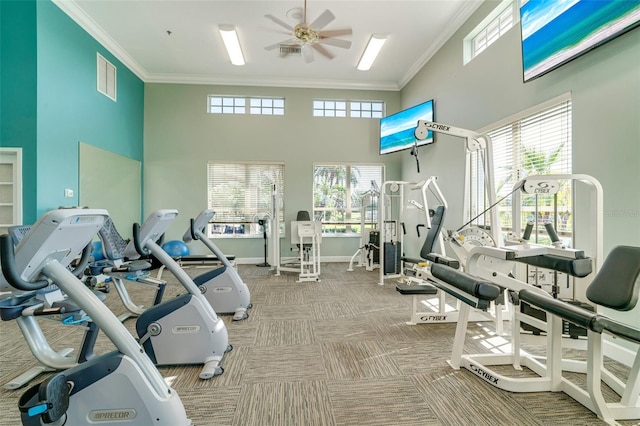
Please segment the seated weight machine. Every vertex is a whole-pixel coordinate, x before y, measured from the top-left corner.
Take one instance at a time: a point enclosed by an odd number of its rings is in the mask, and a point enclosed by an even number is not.
[[[512,392],[564,392],[593,412],[608,424],[618,424],[617,420],[640,420],[640,329],[637,324],[623,323],[600,311],[601,306],[614,311],[629,311],[636,306],[640,293],[640,247],[618,246],[612,250],[586,291],[587,299],[596,306],[596,311],[589,310],[555,298],[540,288],[523,283],[518,287],[507,283],[518,284],[514,278],[502,276],[488,280],[502,288],[509,288],[510,298],[515,304],[525,302],[547,313],[545,321],[514,311],[511,350],[506,353],[464,354],[463,348],[467,332],[467,306],[457,325],[450,363],[454,369],[465,368],[495,387]],[[629,367],[628,376],[624,377],[615,374],[604,365],[603,357],[606,353],[606,342],[602,334],[626,341],[634,347],[627,359],[617,360]],[[573,339],[563,339],[565,321],[587,329],[586,361],[564,358],[563,345]],[[527,322],[544,329],[546,333],[546,357],[536,357],[521,349],[520,322]],[[533,255],[547,266],[556,265],[556,269],[578,271],[582,269],[583,258],[563,258],[554,254]],[[535,373],[535,377],[524,377],[510,374],[503,368],[510,365],[515,372],[525,367]],[[509,249],[485,248],[479,251],[503,251],[503,259],[514,259],[518,255]],[[602,388],[602,381],[619,396],[615,401],[605,399]],[[586,377],[586,389],[578,382],[562,372],[583,373]],[[466,300],[464,294],[459,299]],[[498,371],[495,366],[503,367]]]
[[[483,161],[484,171],[484,194],[489,203],[489,207],[471,219],[471,212],[466,195],[464,209],[468,220],[455,231],[443,229],[432,236],[434,244],[437,239],[440,244],[440,253],[436,255],[436,259],[446,258],[446,253],[450,251],[464,269],[468,252],[475,246],[497,246],[502,244],[502,235],[498,212],[494,207],[497,205],[495,192],[492,144],[489,136],[469,130],[429,121],[419,120],[414,133],[416,140],[425,140],[432,131],[465,139],[466,164],[473,152],[478,152]],[[414,302],[410,324],[422,322],[446,322],[457,321],[459,312],[458,308],[446,308],[444,301],[444,293],[436,291],[431,287],[417,287],[413,289],[403,286],[396,289],[403,294],[413,294]],[[446,201],[437,184],[435,176],[422,182],[410,184],[411,189],[421,189],[423,208],[428,212],[428,206],[426,194],[428,188],[435,195],[439,203],[446,207]],[[406,258],[401,259],[401,270],[406,270],[405,263],[413,264],[408,273],[420,281],[420,264],[428,261],[423,257],[423,261],[410,261]],[[497,327],[501,332],[503,317],[502,298],[498,298],[494,311],[494,319]],[[434,294],[439,294],[439,300],[437,305],[428,302],[429,310],[419,311],[420,301]],[[485,212],[489,214],[489,225],[485,227],[473,225]],[[489,320],[493,318],[487,313],[477,311],[471,315],[476,320]],[[427,212],[425,222],[431,232],[431,224],[428,213]],[[433,251],[433,247],[423,247],[423,255]],[[381,273],[380,284],[384,283],[385,276]],[[396,182],[391,188],[400,184],[409,184],[406,182]],[[412,153],[417,161],[417,151]]]
[[[311,220],[309,213],[305,211],[299,211],[296,218],[290,225],[290,241],[293,246],[292,250],[298,253],[297,257],[283,259],[281,255],[280,238],[280,221],[278,211],[281,201],[274,184],[272,191],[272,211],[267,225],[270,232],[270,250],[271,270],[275,271],[275,275],[279,276],[281,272],[298,272],[298,282],[319,282],[321,270],[320,247],[322,239],[322,226],[321,222]]]
[[[413,296],[411,317],[407,324],[457,322],[460,309],[460,302],[453,305],[447,304],[446,297],[447,292],[440,290],[430,282],[429,267],[430,263],[444,264],[454,269],[459,269],[461,265],[459,261],[444,255],[445,230],[442,228],[447,208],[447,203],[437,183],[437,178],[433,176],[415,186],[420,189],[422,199],[421,210],[425,212],[425,224],[417,224],[417,232],[420,237],[420,227],[426,227],[428,231],[420,252],[420,258],[401,257],[404,267],[402,280],[405,282],[396,285],[396,289],[400,294]],[[471,320],[476,321],[491,321],[496,319],[488,309],[478,309],[470,312]],[[434,209],[430,209],[427,192],[433,193],[440,204]],[[436,251],[437,245],[441,251]]]

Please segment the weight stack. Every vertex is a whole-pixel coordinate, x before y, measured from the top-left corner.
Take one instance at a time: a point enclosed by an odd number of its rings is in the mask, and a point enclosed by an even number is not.
[[[542,310],[536,308],[525,302],[521,301],[520,304],[520,311],[524,314],[543,321],[546,321],[546,312]],[[527,323],[521,322],[521,329],[523,330],[532,332],[535,335],[540,335],[543,331]]]
[[[587,336],[587,330],[584,328],[576,325],[565,320],[563,320],[563,335],[568,335],[573,339],[577,339],[582,336]],[[563,301],[587,310],[593,312],[596,310],[592,305],[578,301],[574,300],[563,299]]]
[[[576,325],[563,319],[562,324],[562,334],[570,337],[574,339],[577,339],[582,336],[587,336],[587,332],[585,328]],[[546,321],[546,312],[542,310],[533,307],[525,302],[520,302],[520,308],[521,312],[528,315],[541,320]],[[596,309],[591,305],[576,300],[566,299],[562,299],[562,301],[579,307],[593,312]],[[521,329],[532,332],[535,335],[540,335],[543,331],[531,325],[525,323],[521,323]]]
[[[380,236],[380,232],[378,231],[370,231],[369,236],[369,244],[370,244],[376,247],[372,248],[373,252],[373,263],[375,264],[379,264],[379,258]]]
[[[384,274],[400,274],[401,270],[401,243],[397,242],[392,242],[388,243],[384,243]]]

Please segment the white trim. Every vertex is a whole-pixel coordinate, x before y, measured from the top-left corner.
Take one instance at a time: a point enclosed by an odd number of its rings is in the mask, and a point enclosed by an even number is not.
[[[165,74],[159,73],[151,74],[130,55],[103,29],[72,0],[51,0],[58,7],[132,72],[145,83],[199,84],[216,85],[229,85],[263,87],[281,87],[314,89],[337,89],[398,91],[411,79],[437,50],[436,48],[413,73],[413,75],[406,77],[402,85],[392,81],[382,82],[377,82],[362,80],[340,80],[336,81],[319,79],[312,80],[308,79],[282,78],[278,77],[270,78],[263,77],[246,79],[248,77],[199,75],[187,74]],[[477,5],[483,2],[479,1]],[[442,43],[446,42],[446,38]]]
[[[462,26],[480,6],[483,2],[483,0],[475,0],[471,1],[467,1],[460,9],[452,20],[449,25],[446,26],[447,30],[441,33],[430,49],[423,53],[420,57],[413,65],[406,74],[402,77],[398,83],[399,88],[402,89],[427,63]]]
[[[14,168],[13,169],[12,183],[13,187],[13,201],[12,224],[1,224],[4,225],[18,225],[22,224],[23,218],[23,197],[22,182],[23,178],[22,173],[22,148],[0,148],[0,163],[5,163],[12,164]]]
[[[84,30],[128,68],[142,80],[145,81],[148,77],[148,72],[138,63],[104,30],[72,0],[51,0],[57,6]]]

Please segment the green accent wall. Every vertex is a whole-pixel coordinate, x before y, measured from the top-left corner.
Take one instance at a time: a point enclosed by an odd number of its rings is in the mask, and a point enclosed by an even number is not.
[[[31,223],[47,210],[63,205],[78,205],[79,159],[79,143],[83,142],[138,161],[142,161],[143,149],[144,83],[51,1],[0,1],[2,9],[2,146],[23,147],[24,193],[23,223]],[[97,91],[96,71],[97,52],[117,67],[117,103]],[[74,190],[74,197],[65,199],[63,191],[68,188]],[[103,177],[105,185],[109,185],[109,175]],[[91,206],[105,208],[110,206]]]
[[[23,205],[24,223],[33,222],[36,218],[36,181],[37,177],[36,156],[37,137],[36,132],[37,73],[36,34],[34,30],[36,18],[36,3],[32,1],[0,1],[0,146],[22,148],[23,164]]]

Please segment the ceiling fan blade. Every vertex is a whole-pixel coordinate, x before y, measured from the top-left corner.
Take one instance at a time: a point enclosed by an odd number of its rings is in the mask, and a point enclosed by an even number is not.
[[[346,49],[349,49],[351,45],[351,41],[344,40],[332,38],[320,38],[319,43],[333,46]]]
[[[279,48],[280,45],[295,44],[295,39],[288,39],[271,45],[265,46],[265,48],[264,49],[268,51],[273,50],[277,48]]]
[[[329,52],[322,46],[319,44],[315,44],[311,46],[321,54],[329,59],[333,59],[334,55],[333,55]]]
[[[313,54],[313,50],[311,46],[303,46],[302,49],[302,54],[306,63],[310,63],[313,62],[314,58]]]
[[[264,17],[270,20],[293,33],[294,30],[295,29],[283,21],[273,15],[267,14],[268,15],[264,15]]]
[[[319,32],[320,37],[323,38],[334,37],[346,35],[352,35],[352,28],[347,28],[349,29],[323,31]]]
[[[335,19],[335,17],[331,11],[327,9],[317,18],[310,24],[316,31],[319,31]]]

